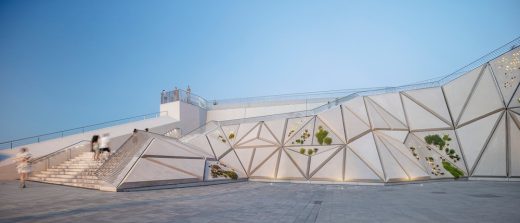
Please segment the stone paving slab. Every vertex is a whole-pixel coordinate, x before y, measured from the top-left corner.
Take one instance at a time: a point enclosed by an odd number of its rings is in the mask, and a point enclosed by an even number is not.
[[[116,193],[29,182],[28,188],[20,190],[16,181],[2,181],[0,185],[0,222],[198,222],[330,222],[520,222],[520,182],[455,181],[451,182],[431,182],[419,184],[384,186],[324,185],[302,184],[247,182],[196,187],[160,190]]]

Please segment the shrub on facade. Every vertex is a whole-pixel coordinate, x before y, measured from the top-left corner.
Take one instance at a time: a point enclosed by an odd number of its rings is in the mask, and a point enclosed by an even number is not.
[[[454,176],[455,179],[459,179],[457,178],[464,176],[464,174],[461,170],[454,166],[450,163],[445,161],[442,161],[442,164],[445,170],[449,172],[450,172],[450,174]]]
[[[332,142],[332,138],[328,137],[329,132],[326,130],[321,126],[318,127],[318,131],[315,135],[319,144],[322,145],[323,145],[324,142],[326,145],[330,145]]]

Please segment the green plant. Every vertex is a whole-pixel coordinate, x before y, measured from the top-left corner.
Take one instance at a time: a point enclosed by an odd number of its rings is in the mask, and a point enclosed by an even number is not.
[[[300,148],[300,151],[299,151],[301,154],[305,154],[306,151],[305,148]]]
[[[227,179],[228,176],[230,179],[237,180],[238,178],[238,174],[236,172],[232,171],[224,171],[224,175]]]
[[[450,163],[445,161],[442,161],[442,164],[445,170],[449,172],[450,172],[450,174],[454,176],[455,179],[457,179],[462,176],[464,176],[464,174],[461,170],[454,166]]]
[[[238,175],[235,171],[229,170],[223,170],[218,164],[215,164],[211,165],[211,176],[214,178],[216,178],[220,176],[231,179],[236,180],[238,179]]]
[[[315,135],[319,144],[322,145],[323,145],[324,142],[326,145],[330,145],[332,142],[332,138],[326,136],[330,133],[321,126],[318,127],[318,131]]]
[[[311,156],[313,155],[314,151],[313,149],[308,149],[307,152],[308,155]]]
[[[324,142],[326,145],[330,145],[332,142],[332,138],[328,137],[326,137],[325,139],[324,137]]]
[[[427,144],[437,146],[441,151],[444,150],[445,154],[455,162],[460,160],[459,156],[454,149],[448,148],[450,146],[449,142],[453,139],[447,134],[443,135],[442,139],[438,134],[434,134],[436,135],[429,135],[424,137],[425,140]],[[427,149],[431,150],[430,148]]]
[[[290,144],[296,144],[294,143],[298,144],[303,145],[306,140],[311,136],[308,129],[305,129],[303,133],[301,135],[299,139],[297,139]]]
[[[443,150],[443,148],[445,145],[446,144],[444,140],[437,134],[433,135],[429,135],[424,137],[425,140],[427,144],[432,145],[438,146],[439,150]]]
[[[232,140],[235,138],[235,135],[232,131],[231,133],[229,133],[228,137],[231,141]]]
[[[218,135],[218,140],[222,142],[222,143],[226,143],[227,142],[225,138],[224,140],[224,137],[220,135]]]

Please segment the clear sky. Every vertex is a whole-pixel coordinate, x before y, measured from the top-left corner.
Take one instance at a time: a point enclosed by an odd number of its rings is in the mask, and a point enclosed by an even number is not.
[[[353,88],[399,85],[448,74],[502,45],[520,36],[520,0],[462,1],[297,1],[136,1],[78,0],[16,1],[1,0],[0,6],[0,141],[152,112],[159,111],[160,90],[170,90],[175,86],[185,88],[189,83],[194,93],[209,99],[218,99]]]

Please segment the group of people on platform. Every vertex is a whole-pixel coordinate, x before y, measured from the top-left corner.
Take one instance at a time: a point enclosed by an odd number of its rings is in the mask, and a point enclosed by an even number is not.
[[[179,92],[179,89],[175,85],[173,92],[173,97],[174,98],[170,99],[171,95],[170,97],[168,94],[169,93],[164,90],[162,90],[161,95],[161,104],[166,103],[173,101],[177,101],[181,100]],[[191,93],[191,89],[189,85],[188,86],[185,92],[186,92],[186,99],[185,99],[187,103],[190,103]]]

